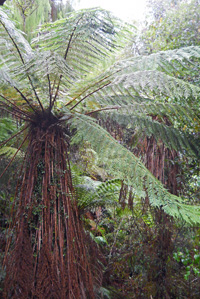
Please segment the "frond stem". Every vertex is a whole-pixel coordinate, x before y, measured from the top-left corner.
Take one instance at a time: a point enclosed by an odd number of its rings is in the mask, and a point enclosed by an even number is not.
[[[50,78],[48,73],[47,75],[48,82],[49,88],[49,107],[50,105],[49,113],[51,111],[52,105],[52,91]]]
[[[18,88],[14,86],[14,88],[22,97],[33,111],[34,111],[37,115],[38,113],[34,107],[32,106],[28,100]]]
[[[25,64],[25,62],[19,49],[16,43],[10,34],[5,25],[1,22],[2,25],[10,38],[14,45],[22,62],[23,64],[24,66]],[[42,104],[38,96],[35,88],[31,79],[31,78],[27,72],[27,76],[28,78],[30,83],[35,95],[38,102],[43,112],[44,112],[44,109]]]
[[[67,56],[70,46],[71,42],[77,28],[78,23],[79,23],[82,18],[82,15],[77,21],[77,22],[70,36],[69,42],[68,43],[67,48],[65,52],[64,58],[66,61]]]
[[[70,36],[66,50],[64,56],[64,60],[66,60],[68,52],[69,52],[69,49],[74,35],[77,28],[77,26],[79,22],[82,18],[83,17],[79,18]],[[60,75],[58,83],[55,94],[54,98],[52,102],[52,106],[54,105],[54,101],[55,102],[59,92],[59,89],[60,85],[63,75]]]
[[[0,98],[1,97],[5,100],[10,104],[13,105],[16,110],[17,111],[19,112],[17,113],[23,114],[28,117],[29,117],[29,115],[23,111],[11,101],[4,96],[0,94]],[[9,105],[0,100],[0,101],[2,104],[8,106],[6,107],[11,107]]]
[[[21,116],[19,112],[16,111],[16,113],[10,111],[4,107],[2,106],[4,105],[0,105],[0,109],[1,109],[9,113],[10,114],[11,114],[16,117],[25,121],[30,121],[30,119],[26,119]],[[8,104],[7,107],[10,107]]]
[[[91,92],[81,99],[72,107],[69,109],[72,110],[73,109],[78,105],[84,100],[88,97],[96,92],[97,92],[110,84],[112,82],[110,82],[106,83],[106,84]]]
[[[1,147],[10,141],[10,140],[19,135],[29,127],[29,125],[26,125],[22,130],[13,135],[5,141],[0,144],[0,148]]]
[[[69,105],[79,97],[85,92],[91,88],[91,87],[95,86],[99,83],[106,79],[107,79],[112,75],[110,75],[106,76],[106,77],[102,79],[97,82],[96,82],[83,90],[82,92],[78,94],[79,95],[75,97],[66,104],[65,106],[68,106]]]

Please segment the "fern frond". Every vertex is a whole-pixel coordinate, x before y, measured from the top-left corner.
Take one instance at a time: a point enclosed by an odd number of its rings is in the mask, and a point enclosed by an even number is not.
[[[172,148],[184,154],[187,153],[187,155],[195,156],[199,157],[200,149],[199,140],[193,136],[185,133],[184,131],[174,127],[173,125],[165,125],[165,119],[162,119],[162,114],[163,112],[163,118],[167,117],[168,121],[173,119],[170,111],[168,118],[168,113],[165,113],[170,106],[171,110],[172,105],[166,105],[165,109],[159,111],[159,106],[162,107],[163,105],[153,104],[149,108],[149,104],[145,105],[135,105],[123,107],[117,107],[113,113],[110,106],[110,111],[103,112],[98,114],[98,118],[106,119],[107,118],[117,123],[124,128],[128,127],[129,128],[136,129],[138,128],[144,132],[147,137],[153,135],[157,141],[161,140],[168,148]],[[187,114],[185,109],[176,110],[179,106],[174,105],[174,112],[177,111],[177,114],[174,118],[178,119],[185,117],[186,120],[185,123],[189,124],[193,121],[195,117],[192,111]],[[156,120],[152,119],[152,115],[159,115],[161,121]],[[154,105],[156,106],[154,111]]]
[[[156,179],[145,167],[140,160],[118,142],[107,132],[101,127],[94,122],[94,120],[87,116],[83,115],[76,115],[71,121],[71,125],[77,129],[77,132],[73,140],[75,142],[79,142],[83,140],[90,142],[92,146],[104,162],[106,168],[109,169],[109,173],[119,179],[132,186],[137,194],[143,198],[147,192],[151,206],[160,207],[167,213],[175,217],[181,217],[188,222],[199,222],[200,211],[200,207],[194,207],[190,211],[190,206],[184,205],[182,200],[178,197],[169,193],[163,186],[161,182]]]
[[[25,81],[28,73],[30,75],[33,81],[35,89],[40,96],[41,101],[44,105],[48,103],[49,93],[49,85],[50,83],[52,96],[55,91],[53,85],[59,77],[62,77],[62,83],[60,87],[60,94],[65,95],[67,91],[72,85],[75,82],[79,79],[78,73],[73,69],[70,68],[65,60],[59,55],[50,51],[39,52],[37,51],[28,62],[16,70],[17,74],[16,74],[20,79],[20,83]],[[62,103],[62,96],[61,101]]]
[[[120,188],[121,184],[120,184],[119,180],[109,180],[105,182],[103,182],[95,181],[88,177],[80,177],[81,181],[78,185],[75,185],[78,200],[78,204],[80,211],[84,211],[92,208],[103,206],[112,206],[117,200],[119,196]]]
[[[104,182],[92,179],[88,176],[84,176],[76,166],[72,163],[71,168],[72,178],[73,184],[75,188],[76,196],[77,197],[79,210],[82,212],[96,207],[113,205],[113,204],[118,198],[121,185],[120,181],[116,179],[108,180]]]
[[[5,117],[4,118],[0,118],[0,145],[1,147],[1,143],[8,139],[11,133],[12,134],[13,134],[18,131],[17,130],[16,126],[14,122],[11,118]],[[0,109],[1,111],[1,106]]]
[[[62,75],[66,81],[71,81],[75,78],[76,70],[72,70],[68,65],[66,61],[59,55],[51,51],[45,51],[41,52],[37,51],[27,63],[19,68],[18,70],[18,74],[24,74],[24,72],[29,72],[31,75],[36,74],[38,78],[38,79],[42,77],[43,78],[48,75],[52,75],[55,80],[56,76]]]
[[[10,86],[12,87],[17,85],[15,81],[11,78],[11,75],[10,75],[8,70],[6,69],[2,69],[4,68],[0,69],[0,86],[4,87],[2,86],[6,85],[4,86]]]
[[[194,121],[194,119],[199,120],[199,116],[197,111],[188,105],[183,106],[179,104],[169,103],[163,103],[158,101],[154,101],[150,99],[148,99],[137,97],[133,97],[131,100],[129,96],[125,97],[126,96],[122,97],[122,101],[126,101],[128,104],[123,105],[105,106],[101,106],[102,110],[114,110],[122,114],[126,114],[135,115],[139,114],[155,116],[159,115],[160,119],[167,117],[169,123],[173,123],[176,120],[181,120],[184,124],[188,124]],[[115,103],[115,97],[113,97],[111,102]],[[87,112],[87,114],[93,114],[93,109],[91,112]]]
[[[51,50],[55,51],[65,59],[70,67],[80,71],[80,73],[84,73],[94,65],[94,63],[106,56],[117,48],[116,43],[116,38],[119,34],[122,28],[122,24],[118,20],[113,18],[106,10],[102,10],[96,9],[89,9],[81,10],[68,14],[66,19],[60,20],[47,26],[47,30],[44,25],[41,33],[37,38],[33,40],[33,45],[41,48],[44,50]],[[121,35],[121,42],[127,40],[126,36]],[[128,30],[128,25],[125,29]]]
[[[139,56],[130,58],[118,63],[122,66],[126,66],[130,67],[133,71],[144,70],[160,70],[170,74],[174,71],[180,71],[180,69],[190,69],[193,64],[192,59],[200,60],[200,46],[191,46],[172,50],[162,51],[145,56]],[[200,66],[196,62],[195,66],[199,68]]]
[[[9,146],[5,146],[1,148],[0,149],[0,157],[2,156],[7,158],[11,158],[12,157],[16,154],[16,157],[20,157],[19,158],[23,156],[22,152],[20,150],[19,152],[17,148],[14,148]]]
[[[12,105],[23,105],[27,107],[33,111],[35,111],[35,109],[32,104],[34,102],[37,104],[37,101],[34,101],[34,96],[34,92],[28,89],[27,91],[27,80],[26,82],[22,82],[16,77],[6,69],[2,68],[1,70],[0,68],[0,87],[4,89],[6,88],[11,90],[12,94],[14,95],[13,102],[15,102],[16,103]],[[2,94],[1,94],[0,96],[3,100],[4,102],[5,98]]]
[[[133,93],[137,92],[139,94],[143,96],[147,96],[154,99],[155,96],[167,98],[170,97],[174,99],[178,99],[184,101],[191,97],[197,99],[200,92],[200,88],[194,85],[168,75],[162,72],[158,71],[153,71],[150,70],[146,71],[138,71],[133,73],[120,75],[116,77],[112,83],[112,87],[120,85],[122,90],[127,93]]]
[[[67,103],[76,103],[75,108],[80,102],[87,106],[87,101],[95,103],[98,108],[110,105],[119,105],[119,106],[132,104],[136,101],[138,102],[146,100],[149,101],[156,101],[161,103],[166,102],[170,99],[174,103],[179,103],[180,107],[186,105],[192,101],[194,106],[195,101],[196,108],[200,106],[197,100],[200,93],[200,88],[197,86],[180,79],[168,75],[163,72],[155,70],[134,71],[131,65],[127,66],[127,65],[119,67],[118,62],[104,71],[101,72],[97,75],[93,73],[89,74],[80,85],[79,82],[70,89],[67,96],[72,100]]]
[[[3,11],[4,10],[0,9],[0,54],[1,52],[0,59],[0,65],[2,64],[6,64],[6,65],[11,67],[15,66],[15,67],[20,65],[24,63],[32,55],[33,51],[29,44],[23,36],[19,30],[17,30],[14,24]]]
[[[0,56],[0,66],[6,65],[6,68],[11,72],[15,71],[18,67],[25,64],[30,58],[33,54],[33,51],[28,41],[26,41],[21,32],[15,28],[14,24],[10,21],[6,14],[0,9],[0,34],[2,31],[2,42],[7,45],[7,51],[3,48],[2,52],[2,56]],[[44,110],[41,102],[34,86],[33,80],[27,72],[26,74],[27,82],[25,82],[27,88],[29,83],[33,92],[37,105],[38,103],[42,111]],[[25,99],[22,93],[21,88],[16,88],[16,85],[14,88],[18,91],[21,96]],[[26,101],[30,107],[34,110],[32,106],[26,98]],[[18,77],[17,71],[16,73]]]

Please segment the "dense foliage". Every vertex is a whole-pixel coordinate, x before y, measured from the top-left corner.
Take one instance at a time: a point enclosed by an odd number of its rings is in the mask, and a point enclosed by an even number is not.
[[[164,7],[161,9],[159,0],[154,2],[159,2],[157,12],[153,20],[149,21],[149,25],[145,27],[142,35],[143,45],[141,51],[156,52],[162,50],[166,50],[179,48],[187,46],[198,45],[200,44],[200,39],[199,35],[200,29],[199,25],[200,3],[198,0],[193,0],[189,1],[177,1],[173,4],[173,0],[171,4],[169,4],[169,1],[161,1]],[[154,14],[155,12],[155,6],[152,7]],[[169,5],[171,6],[171,9],[167,9]]]

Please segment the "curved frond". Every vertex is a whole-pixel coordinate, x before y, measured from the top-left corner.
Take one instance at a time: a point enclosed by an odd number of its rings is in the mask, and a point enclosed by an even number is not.
[[[34,83],[35,89],[42,99],[43,105],[48,103],[49,93],[51,93],[52,98],[55,91],[55,84],[57,79],[58,81],[61,76],[62,78],[62,83],[60,89],[61,94],[66,94],[67,91],[72,85],[79,78],[76,70],[70,68],[64,58],[57,54],[51,51],[44,51],[42,52],[36,51],[30,60],[22,66],[17,69],[17,74],[20,78],[20,82],[23,82],[24,79],[25,81],[28,73],[31,77]]]
[[[119,196],[119,195],[121,184],[119,180],[109,180],[105,182],[101,182],[92,180],[90,177],[80,176],[78,179],[78,185],[77,183],[75,184],[77,197],[78,199],[78,206],[81,211],[90,209],[94,209],[96,207],[112,205],[116,202]]]
[[[191,212],[190,207],[184,204],[182,200],[178,197],[169,193],[163,186],[161,182],[156,179],[137,157],[117,141],[106,131],[101,127],[95,123],[93,119],[87,116],[81,115],[77,115],[70,120],[72,126],[78,130],[74,138],[74,142],[79,142],[83,140],[88,141],[97,152],[99,156],[104,162],[105,166],[109,171],[112,176],[112,174],[117,178],[123,180],[129,185],[131,185],[139,196],[144,197],[148,194],[151,205],[162,208],[165,212],[175,217],[181,217],[188,222],[199,222],[200,211],[200,207],[193,207],[194,213]]]
[[[17,66],[24,63],[31,56],[33,51],[26,39],[25,39],[20,31],[16,29],[15,25],[13,23],[3,11],[4,10],[0,9],[0,54],[1,52],[0,59],[0,65],[5,64],[10,67]]]
[[[0,86],[4,86],[5,85],[10,86],[12,87],[16,85],[16,83],[11,77],[8,70],[5,69],[4,71],[3,67],[1,70],[0,68]]]
[[[154,101],[162,103],[166,102],[169,100],[182,106],[186,105],[192,101],[199,108],[199,103],[198,99],[200,94],[200,87],[169,75],[163,72],[155,70],[143,70],[135,71],[131,64],[125,67],[119,67],[118,62],[111,67],[97,75],[93,74],[89,74],[82,83],[77,82],[69,91],[68,95],[71,100],[66,105],[73,103],[72,109],[81,103],[84,103],[84,106],[87,106],[87,102],[93,102],[99,108],[110,105],[118,105],[120,106],[133,104],[135,101],[140,102],[141,100]]]
[[[117,123],[124,128],[139,129],[143,131],[147,137],[153,135],[157,141],[161,140],[168,148],[172,148],[185,154],[199,157],[200,149],[199,143],[199,139],[198,139],[191,135],[187,134],[182,130],[173,126],[173,122],[170,125],[170,120],[173,121],[177,121],[181,119],[184,124],[185,121],[185,127],[195,120],[193,119],[198,119],[198,117],[192,109],[188,108],[188,112],[182,107],[178,105],[167,104],[157,103],[151,103],[145,102],[141,104],[129,105],[124,107],[116,106],[112,107],[108,107],[108,111],[105,111],[98,114],[98,118],[109,119]],[[159,115],[160,121],[152,119],[152,115]],[[168,124],[165,124],[166,118]]]
[[[38,78],[47,76],[48,75],[55,75],[54,77],[58,76],[59,75],[63,75],[65,80],[69,80],[70,81],[75,77],[76,71],[76,70],[70,68],[65,60],[59,55],[58,54],[51,51],[47,51],[39,52],[39,51],[34,53],[34,55],[26,64],[22,66],[18,69],[18,73],[21,74],[25,72],[29,72],[31,74],[36,74]]]
[[[116,38],[122,28],[122,23],[112,17],[108,11],[93,8],[95,9],[89,9],[81,10],[68,14],[66,19],[60,20],[47,26],[47,28],[43,27],[42,31],[39,33],[37,38],[33,40],[33,45],[41,48],[44,50],[51,50],[55,51],[65,59],[66,59],[68,66],[77,70],[81,73],[87,72],[98,60],[114,51],[116,47]],[[127,39],[125,35],[121,37],[121,43]]]
[[[127,93],[137,93],[137,94],[152,98],[159,97],[178,99],[185,101],[192,96],[196,100],[199,96],[200,92],[200,88],[194,85],[184,81],[165,74],[165,73],[158,71],[147,70],[149,71],[139,71],[127,74],[120,75],[115,78],[112,84],[113,90],[115,86],[120,86],[123,91]]]
[[[192,59],[200,60],[200,46],[189,46],[191,47],[186,47],[178,49],[163,51],[144,56],[136,56],[120,62],[118,63],[122,66],[130,67],[133,71],[144,70],[160,70],[170,74],[174,71],[180,71],[180,69],[190,69],[189,66],[194,66],[194,61],[193,63]],[[195,67],[200,67],[196,62]]]

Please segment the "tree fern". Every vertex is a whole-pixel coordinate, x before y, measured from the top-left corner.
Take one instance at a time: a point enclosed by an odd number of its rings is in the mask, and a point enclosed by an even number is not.
[[[198,113],[191,108],[186,112],[191,101],[198,108],[199,87],[168,74],[186,61],[187,67],[194,67],[189,58],[199,61],[199,48],[188,48],[173,52],[153,54],[148,57],[127,58],[120,51],[122,46],[128,42],[132,27],[121,23],[104,10],[92,9],[70,13],[66,18],[51,24],[44,25],[31,46],[0,9],[0,28],[5,46],[0,59],[1,72],[0,83],[1,92],[0,107],[27,124],[20,132],[24,135],[18,150],[26,144],[27,148],[24,160],[22,180],[18,187],[15,200],[19,197],[19,202],[12,226],[16,228],[17,240],[26,233],[35,241],[31,251],[35,253],[34,263],[35,275],[31,283],[27,277],[32,277],[32,268],[25,276],[26,256],[22,257],[22,264],[15,263],[15,259],[19,254],[17,241],[10,261],[10,269],[14,264],[15,269],[6,275],[6,291],[8,297],[23,292],[22,296],[27,297],[27,289],[20,285],[23,277],[23,286],[27,283],[32,286],[31,296],[47,296],[49,288],[61,298],[95,298],[94,285],[98,288],[100,284],[94,279],[102,270],[97,260],[88,253],[92,251],[92,243],[84,244],[85,235],[79,215],[68,153],[71,142],[78,143],[85,141],[89,142],[109,174],[131,186],[136,194],[142,198],[148,197],[153,207],[160,207],[167,213],[175,217],[180,217],[189,223],[199,222],[200,207],[186,205],[187,201],[169,193],[164,187],[132,152],[114,138],[98,124],[99,115],[105,114],[119,122],[135,121],[134,125],[143,129],[147,126],[146,135],[151,134],[164,141],[169,146],[187,154],[196,155],[199,147],[195,138],[177,130],[176,122],[181,116],[187,124],[194,118],[198,120]],[[20,280],[16,277],[14,289],[11,283],[13,275],[18,271]],[[153,115],[160,115],[161,122],[153,119]],[[163,122],[165,116],[169,117],[170,125]],[[27,239],[26,247],[30,249],[32,245]],[[9,266],[9,256],[6,254],[6,262]],[[7,244],[6,253],[9,249],[10,238]],[[49,275],[52,270],[56,277]],[[40,285],[43,279],[45,285]],[[41,257],[45,257],[44,264]]]
[[[28,78],[37,101],[42,108],[46,105],[52,107],[57,99],[61,108],[64,104],[64,99],[68,98],[66,105],[71,110],[84,111],[89,114],[94,111],[88,111],[87,105],[98,110],[109,110],[116,109],[119,116],[126,122],[124,112],[128,110],[130,119],[134,119],[136,125],[146,126],[148,124],[147,134],[153,134],[159,138],[163,138],[167,145],[179,150],[197,153],[198,148],[194,140],[190,142],[190,138],[185,139],[184,133],[179,134],[178,130],[151,120],[149,114],[171,115],[171,108],[174,116],[178,110],[177,116],[185,117],[187,109],[183,106],[180,110],[175,106],[168,104],[156,104],[155,97],[158,102],[160,97],[185,100],[186,105],[189,98],[197,99],[200,90],[198,87],[167,75],[161,71],[163,66],[185,61],[189,62],[192,57],[199,58],[199,47],[194,47],[155,54],[145,57],[139,57],[117,61],[105,71],[101,67],[98,75],[91,81],[92,73],[88,71],[97,64],[99,60],[113,51],[116,40],[115,36],[120,35],[120,30],[116,28],[117,21],[113,21],[107,12],[94,9],[72,13],[66,20],[60,20],[49,26],[47,31],[44,25],[44,30],[34,41],[33,45],[43,49],[40,56],[40,50],[34,53],[18,33],[12,36],[10,32],[11,25],[5,15],[1,13],[1,21],[4,28],[6,27],[7,38],[18,54],[18,59],[21,65],[21,70],[18,74],[20,81]],[[5,83],[12,85],[22,98],[26,99],[27,95],[20,93],[16,84],[8,76],[8,72],[3,72],[2,77]],[[134,166],[145,171],[138,176],[143,179],[147,173],[141,163],[135,157]],[[21,56],[18,44],[22,45],[30,55],[29,61]],[[195,117],[191,108],[187,114],[187,118]],[[68,117],[73,119],[78,127],[77,117],[72,114]],[[126,151],[121,145],[115,144],[117,153],[121,148]],[[90,20],[90,25],[87,31],[85,29],[87,25],[84,20]],[[35,111],[30,99],[27,105]],[[141,191],[144,187],[143,182],[140,187],[136,185]],[[46,95],[40,102],[39,95]],[[117,119],[116,113],[112,113],[113,118]],[[68,119],[67,113],[61,120]],[[93,123],[89,130],[96,128]],[[138,99],[143,103],[141,107],[138,103]],[[87,77],[80,81],[83,74]],[[88,122],[82,117],[81,121]],[[148,97],[149,101],[143,101]],[[124,29],[128,32],[129,28]],[[134,112],[131,116],[130,111]],[[94,138],[97,136],[95,132]]]

